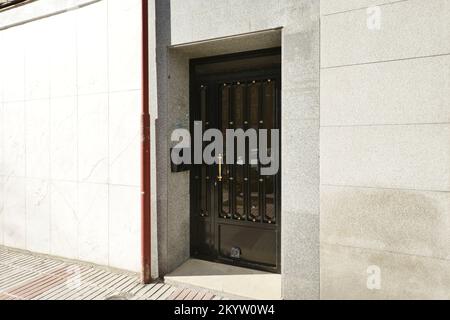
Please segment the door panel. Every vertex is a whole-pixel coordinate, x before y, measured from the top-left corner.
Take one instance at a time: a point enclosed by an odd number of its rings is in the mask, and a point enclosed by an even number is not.
[[[232,248],[240,248],[240,261],[250,264],[259,264],[265,266],[275,266],[277,263],[276,249],[277,243],[276,233],[271,230],[254,228],[240,225],[235,225],[221,224],[219,227],[219,254],[227,260],[232,254],[231,252]]]
[[[201,74],[197,74],[195,63],[191,65],[191,129],[196,121],[201,121],[203,132],[210,128],[219,129],[224,136],[224,146],[223,155],[216,154],[217,159],[222,156],[220,163],[212,165],[195,165],[191,173],[191,253],[194,257],[274,272],[280,272],[280,210],[281,180],[279,171],[275,176],[261,176],[261,166],[258,155],[260,145],[252,145],[246,140],[245,157],[239,157],[236,149],[232,155],[226,154],[226,129],[265,129],[269,130],[280,129],[281,99],[280,68],[272,68],[280,58],[277,50],[272,59],[266,58],[270,63],[270,69],[247,70],[243,72],[223,73],[208,73],[205,64],[201,63]],[[234,164],[227,164],[229,156],[235,159]],[[269,140],[268,147],[270,153],[272,147]],[[240,64],[233,61],[233,67]]]

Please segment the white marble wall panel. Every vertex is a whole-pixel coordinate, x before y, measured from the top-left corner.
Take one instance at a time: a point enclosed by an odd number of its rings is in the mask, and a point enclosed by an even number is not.
[[[4,245],[16,248],[23,249],[27,249],[27,241],[26,232],[27,228],[26,217],[26,178],[21,178],[10,177],[4,179],[4,185],[3,190],[4,194],[3,217],[3,233]]]
[[[50,207],[51,203],[50,192],[50,184],[49,180],[33,179],[27,179],[26,188],[26,203],[27,249],[31,251],[50,253]]]
[[[141,78],[140,1],[103,0],[99,1],[54,1],[44,0],[0,13],[0,121],[0,244],[47,254],[140,272],[140,150]],[[92,4],[56,15],[50,14],[65,9],[73,9],[76,4],[88,4]],[[29,21],[25,24],[4,29],[11,22]],[[29,22],[46,14],[51,16]]]

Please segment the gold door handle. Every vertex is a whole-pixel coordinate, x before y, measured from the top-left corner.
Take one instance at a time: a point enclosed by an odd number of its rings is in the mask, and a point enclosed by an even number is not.
[[[221,182],[223,178],[222,175],[222,169],[223,159],[223,155],[221,154],[219,154],[218,159],[218,172],[219,170],[218,176],[217,178],[219,182]]]

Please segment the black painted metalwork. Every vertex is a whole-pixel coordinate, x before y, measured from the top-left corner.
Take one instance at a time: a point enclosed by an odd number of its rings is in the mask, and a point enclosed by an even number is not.
[[[221,165],[195,165],[191,171],[191,253],[193,257],[273,272],[280,272],[281,194],[281,170],[276,176],[262,176],[258,153],[258,148],[252,148],[247,140],[245,159],[237,159],[233,165],[226,165],[227,154],[221,155]],[[194,132],[194,121],[202,121],[204,130],[215,127],[225,134],[227,129],[281,129],[281,59],[280,48],[191,61],[191,131]]]

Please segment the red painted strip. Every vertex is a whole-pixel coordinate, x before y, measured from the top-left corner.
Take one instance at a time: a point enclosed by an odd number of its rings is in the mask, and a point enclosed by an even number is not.
[[[142,132],[143,136],[142,143],[141,159],[142,175],[142,198],[141,202],[142,209],[141,228],[142,242],[141,246],[142,250],[142,279],[143,283],[148,284],[152,282],[151,275],[151,164],[150,160],[151,156],[150,114],[149,109],[149,55],[148,48],[149,44],[148,15],[148,0],[142,0],[142,92],[143,96],[142,101]]]

